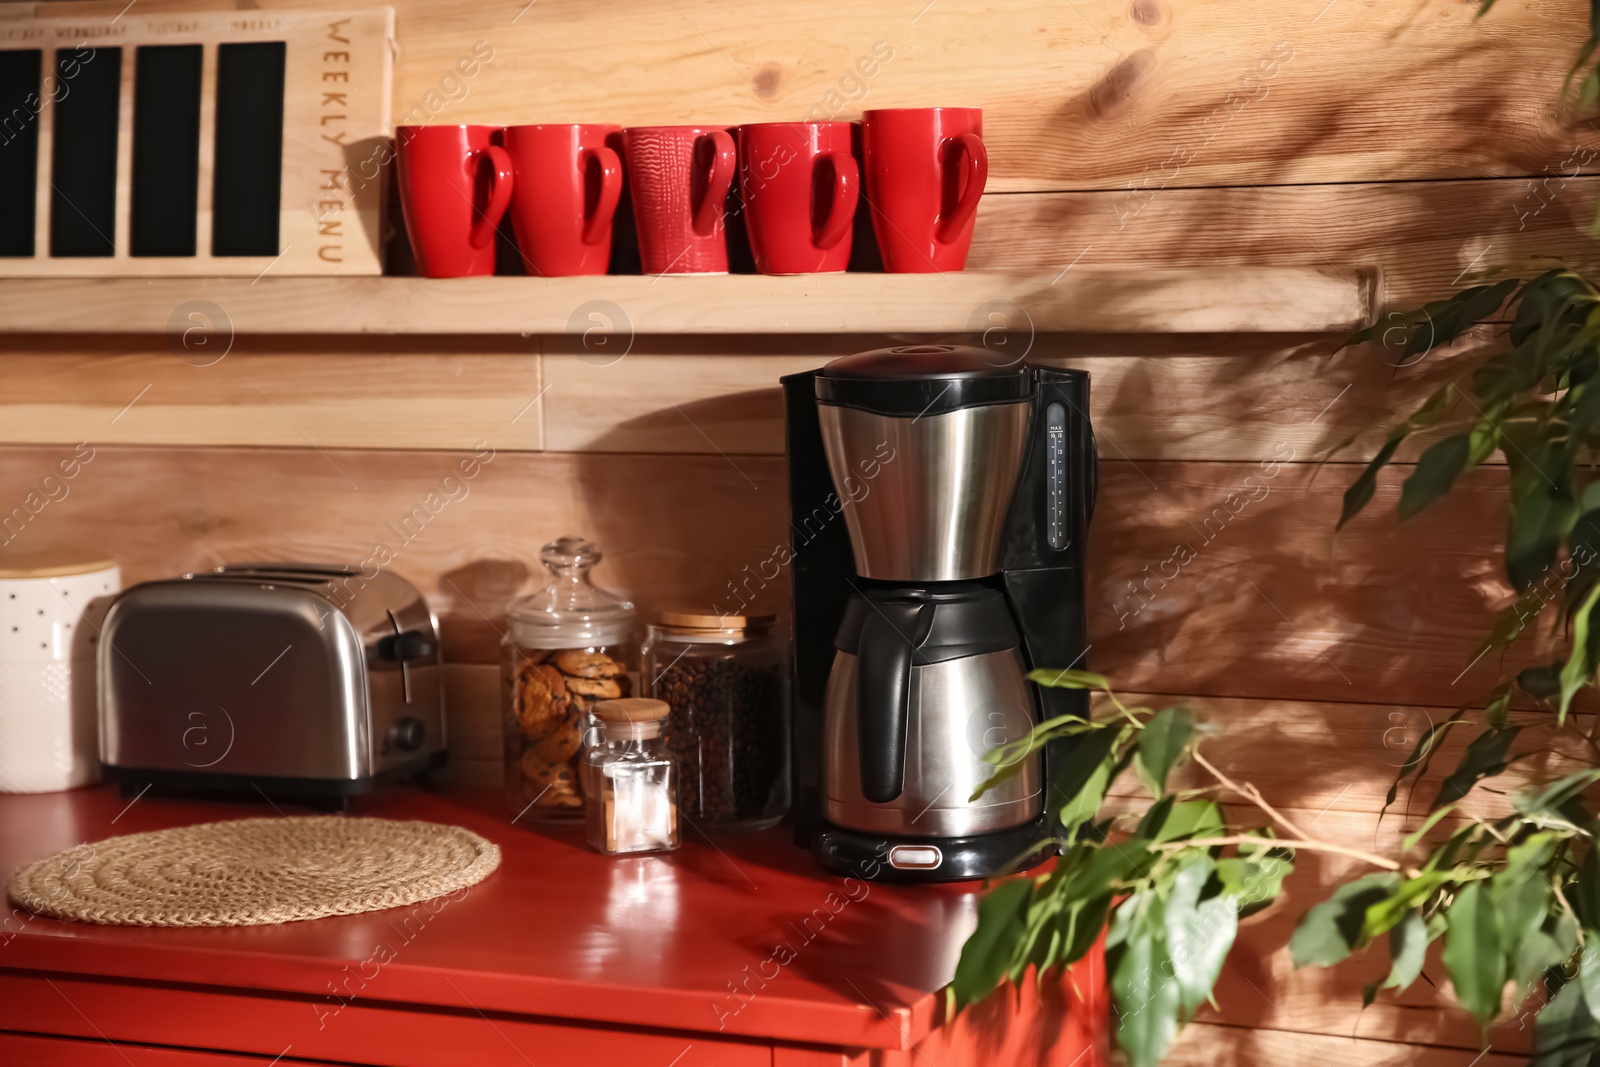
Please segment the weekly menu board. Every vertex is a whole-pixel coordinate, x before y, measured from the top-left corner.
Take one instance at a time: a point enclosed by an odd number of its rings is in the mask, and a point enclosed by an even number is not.
[[[0,276],[242,276],[379,274],[383,180],[393,151],[389,125],[394,38],[391,7],[342,12],[260,10],[140,16],[137,5],[101,18],[31,17],[37,5],[0,5]]]

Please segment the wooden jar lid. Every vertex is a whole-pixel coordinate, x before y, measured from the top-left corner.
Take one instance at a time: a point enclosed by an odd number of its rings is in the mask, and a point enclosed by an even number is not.
[[[717,631],[748,629],[762,629],[771,626],[777,619],[776,613],[722,615],[664,611],[657,614],[658,623],[669,627],[683,629]]]
[[[58,549],[45,549],[19,552],[0,552],[0,580],[38,579],[86,574],[113,568],[117,563],[111,558],[95,553]]]
[[[648,698],[618,698],[598,702],[592,706],[591,711],[600,719],[607,722],[653,722],[666,718],[670,711],[670,706],[664,701]]]

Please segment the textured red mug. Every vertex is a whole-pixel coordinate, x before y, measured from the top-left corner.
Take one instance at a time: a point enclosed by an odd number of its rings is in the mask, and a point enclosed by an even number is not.
[[[736,129],[744,220],[757,269],[763,274],[792,274],[845,271],[852,253],[851,227],[859,197],[859,168],[851,152],[852,128],[849,122],[754,123]]]
[[[866,189],[873,227],[886,272],[954,271],[963,269],[972,237],[974,216],[987,180],[987,156],[982,140],[982,111],[977,108],[870,109],[863,114],[862,139]]]
[[[630,127],[624,131],[624,145],[643,273],[650,274],[691,273],[727,273],[728,259],[724,220],[724,204],[736,171],[737,156],[733,140],[725,129],[691,126]]]
[[[595,124],[517,125],[505,130],[505,145],[515,177],[510,213],[520,253],[529,275],[560,276],[606,274],[610,261],[612,223],[622,188],[622,165],[618,152],[608,141],[620,143],[621,127]]]
[[[500,128],[480,125],[399,126],[396,131],[400,200],[411,246],[421,274],[435,278],[493,275],[495,262],[495,228],[504,215],[512,195],[512,166],[506,150],[489,142]]]

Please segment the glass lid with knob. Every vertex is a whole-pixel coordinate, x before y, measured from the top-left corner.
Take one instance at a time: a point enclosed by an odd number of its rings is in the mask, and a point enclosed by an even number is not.
[[[507,619],[511,629],[511,638],[519,647],[548,649],[608,646],[631,643],[636,609],[630,601],[593,585],[590,572],[603,556],[598,546],[582,536],[566,536],[543,546],[539,557],[550,572],[550,582],[535,593],[514,600],[507,606]]]

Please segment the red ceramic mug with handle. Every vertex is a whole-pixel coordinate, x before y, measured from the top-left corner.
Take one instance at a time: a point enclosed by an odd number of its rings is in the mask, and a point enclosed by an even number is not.
[[[513,176],[510,158],[503,148],[490,142],[501,128],[481,125],[432,125],[397,127],[398,174],[401,204],[411,246],[421,274],[434,278],[493,275],[495,262],[495,230],[511,200]]]
[[[728,257],[724,221],[725,201],[736,172],[737,156],[733,140],[725,128],[686,126],[631,127],[624,131],[624,147],[644,274],[727,273]]]
[[[845,271],[852,251],[851,228],[860,193],[859,169],[852,152],[852,126],[845,121],[746,124],[735,130],[739,160],[741,190],[745,223],[757,269],[763,274],[792,274]]]
[[[863,113],[862,138],[866,191],[874,230],[886,272],[929,272],[962,270],[972,239],[974,217],[987,180],[988,161],[982,138],[982,111],[977,108],[872,109]]]
[[[607,141],[620,142],[621,127],[595,124],[544,124],[507,127],[504,142],[515,176],[510,212],[519,250],[529,275],[560,276],[606,274],[609,265],[613,219],[622,189],[623,175],[619,152]]]

